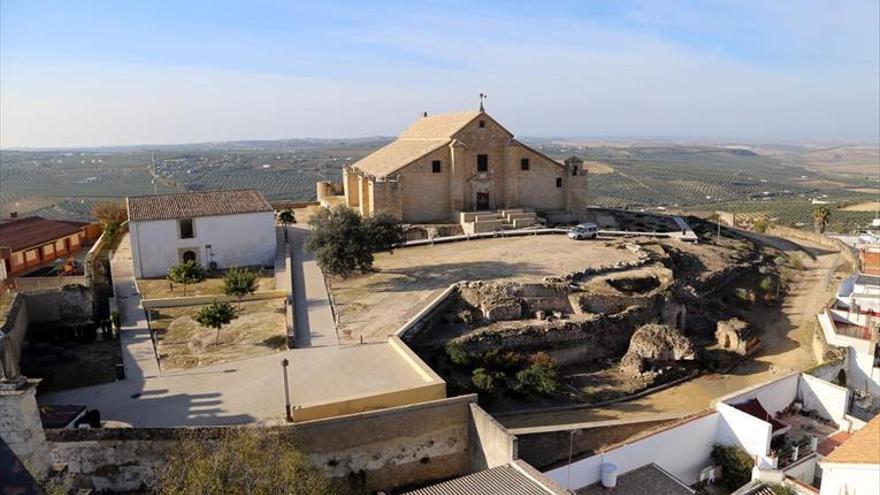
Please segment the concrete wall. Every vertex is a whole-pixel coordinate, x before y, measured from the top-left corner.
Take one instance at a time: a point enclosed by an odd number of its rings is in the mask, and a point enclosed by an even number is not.
[[[757,398],[766,411],[772,415],[787,408],[798,398],[798,386],[800,379],[800,373],[795,372],[778,379],[753,386],[718,399],[717,401],[732,405],[738,404],[752,399]]]
[[[736,445],[741,447],[753,456],[765,457],[769,452],[772,433],[772,425],[751,415],[724,403],[718,403],[716,408],[721,417],[717,437],[717,442],[726,445]]]
[[[181,261],[182,251],[191,249],[197,256],[197,260],[206,267],[212,259],[221,268],[256,265],[273,266],[276,240],[274,215],[271,211],[247,214],[193,218],[194,238],[180,239],[177,220],[161,220],[130,223],[129,228],[131,234],[132,256],[136,277],[162,277],[166,275],[170,266]],[[210,244],[213,257],[209,260],[208,250],[204,247]]]
[[[26,306],[30,323],[46,323],[66,320],[89,319],[93,318],[93,309],[92,292],[89,288],[79,285],[69,285],[60,289],[30,292],[26,295],[27,302]]]
[[[822,473],[821,495],[874,495],[880,492],[880,465],[876,464],[871,465],[857,464],[833,464],[820,462]]]
[[[616,465],[620,474],[653,462],[688,484],[692,484],[698,480],[700,470],[711,465],[711,449],[716,440],[716,433],[720,415],[714,412],[697,417],[677,426],[657,432],[647,437],[636,441],[575,462],[571,466],[571,489],[577,489],[600,480],[600,463],[607,462]],[[565,486],[568,475],[568,466],[563,466],[544,473],[556,482]]]
[[[802,401],[804,409],[817,412],[823,417],[831,420],[839,425],[844,422],[850,399],[850,392],[847,388],[836,385],[810,375],[802,374],[800,377],[798,394]]]
[[[489,469],[507,464],[518,458],[518,439],[513,435],[490,415],[475,403],[470,404],[471,418],[469,438],[470,442],[469,450],[470,460],[470,465],[473,470],[480,470]]]

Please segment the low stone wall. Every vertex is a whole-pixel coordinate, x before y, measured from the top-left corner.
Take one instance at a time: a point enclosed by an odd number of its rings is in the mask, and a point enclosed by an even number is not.
[[[504,465],[518,458],[518,441],[516,436],[512,434],[489,414],[475,403],[470,403],[471,418],[469,438],[470,442],[469,452],[470,458],[470,466],[472,470],[485,470]]]
[[[28,315],[30,323],[46,323],[67,320],[85,320],[93,318],[93,310],[92,291],[87,287],[80,285],[67,285],[60,289],[37,291],[26,294]]]
[[[191,296],[183,297],[165,298],[143,299],[141,302],[143,309],[153,309],[210,304],[215,301],[237,302],[239,299],[235,297],[221,294],[215,295]],[[270,299],[283,298],[287,297],[287,292],[283,290],[274,290],[257,292],[245,296],[240,299],[242,301],[249,301]]]
[[[335,482],[358,493],[424,483],[466,474],[472,471],[470,457],[471,453],[472,405],[476,403],[476,394],[323,420],[267,428],[271,433],[279,435],[279,441],[293,441],[309,458],[312,464]],[[142,490],[157,477],[168,456],[174,453],[177,443],[183,436],[197,429],[207,439],[213,432],[221,432],[223,427],[205,428],[168,428],[69,430],[51,430],[47,432],[53,463],[66,465],[68,473],[99,490],[118,491]],[[486,449],[494,449],[488,442],[479,442]]]

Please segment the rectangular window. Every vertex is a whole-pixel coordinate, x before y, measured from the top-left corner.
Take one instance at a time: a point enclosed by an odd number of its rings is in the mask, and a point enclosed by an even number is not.
[[[562,178],[556,178],[556,186],[557,188],[561,188],[562,186]]]
[[[441,173],[441,161],[439,160],[433,160],[432,163],[432,173]]]
[[[485,120],[480,120],[479,123],[479,128],[485,128]]]
[[[478,154],[477,157],[477,172],[488,172],[488,155],[484,154]]]
[[[530,167],[530,163],[528,158],[522,158],[521,161],[521,170],[524,171],[528,171]]]
[[[194,237],[193,220],[191,219],[180,219],[179,222],[180,239],[190,239]]]
[[[577,167],[573,167],[572,170],[572,176],[577,176]]]

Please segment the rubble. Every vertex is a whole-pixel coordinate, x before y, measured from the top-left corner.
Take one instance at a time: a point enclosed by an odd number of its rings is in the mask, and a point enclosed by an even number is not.
[[[621,360],[620,366],[623,371],[632,375],[640,375],[646,373],[657,364],[696,359],[696,353],[693,343],[678,329],[664,325],[656,324],[648,324],[641,327],[633,333],[628,350]]]
[[[726,320],[717,322],[715,335],[718,347],[743,355],[750,353],[759,343],[758,339],[754,334],[750,326],[745,322],[737,318],[733,318]]]

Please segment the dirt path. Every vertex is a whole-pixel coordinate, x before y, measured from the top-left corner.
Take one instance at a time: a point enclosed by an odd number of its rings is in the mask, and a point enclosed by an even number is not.
[[[835,293],[837,280],[834,273],[841,260],[838,253],[803,240],[771,240],[772,243],[800,258],[804,268],[793,282],[781,308],[775,311],[757,310],[751,315],[752,324],[761,325],[762,349],[755,358],[739,366],[726,375],[707,375],[660,392],[633,401],[602,408],[497,417],[506,427],[517,428],[641,417],[659,414],[694,412],[708,407],[712,400],[748,386],[766,381],[791,371],[808,369],[817,363],[811,350],[815,315]],[[808,251],[815,259],[801,252],[791,252],[800,249]]]

